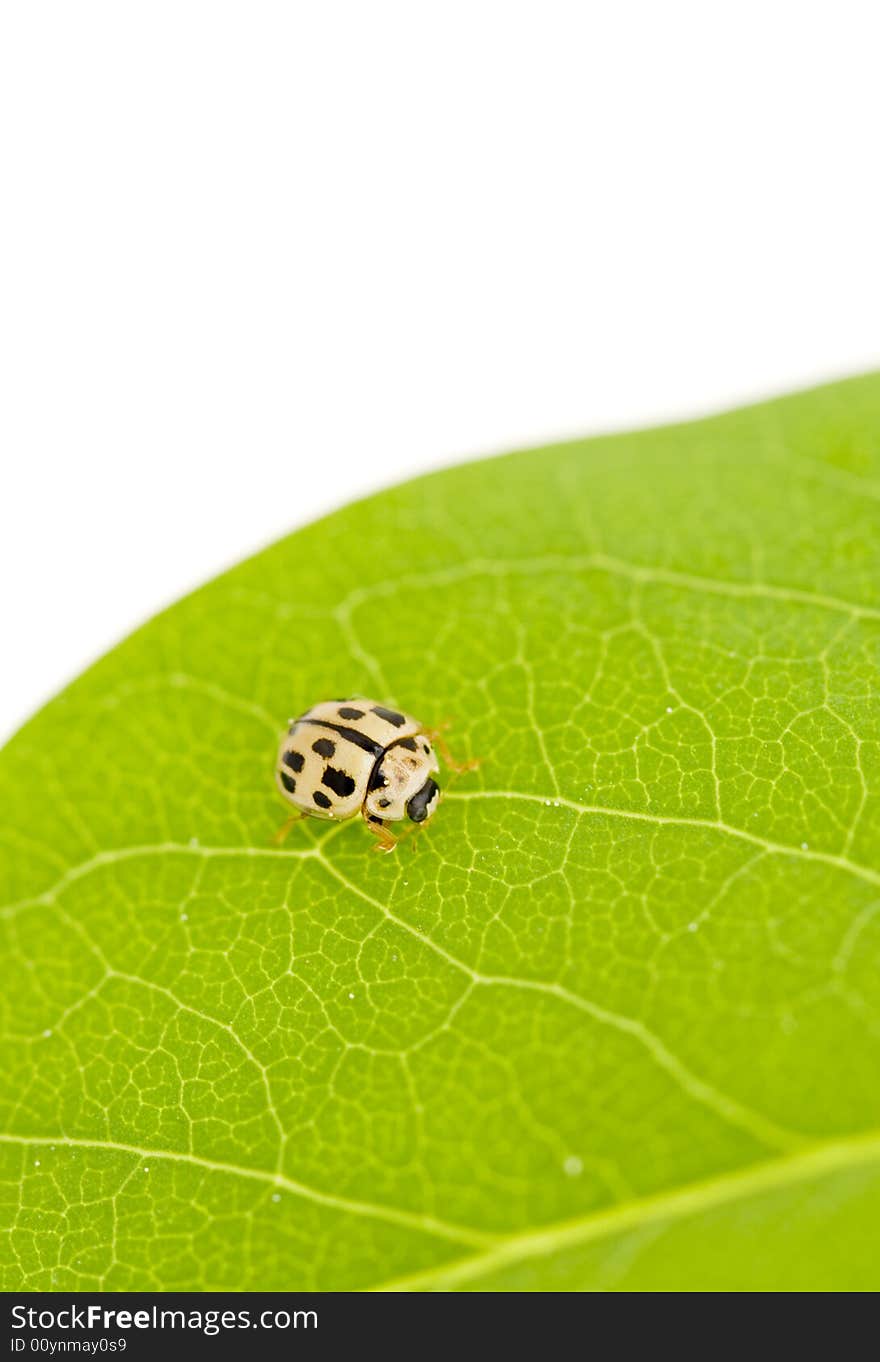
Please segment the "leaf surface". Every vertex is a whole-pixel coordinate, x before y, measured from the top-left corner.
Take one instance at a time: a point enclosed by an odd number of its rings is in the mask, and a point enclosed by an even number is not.
[[[0,755],[3,968],[0,1157],[2,1287],[23,1289],[877,1290],[880,1210],[880,716],[880,377],[870,376],[690,425],[518,453],[454,469],[389,491],[295,534],[180,602],[123,643],[33,719]],[[432,720],[453,719],[452,744],[484,765],[453,785],[432,825],[393,857],[373,857],[361,826],[302,825],[278,849],[271,836],[285,814],[271,780],[277,737],[287,718],[321,698],[362,692]]]

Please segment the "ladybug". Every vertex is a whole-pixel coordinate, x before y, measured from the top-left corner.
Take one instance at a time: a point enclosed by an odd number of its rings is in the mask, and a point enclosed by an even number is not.
[[[276,766],[276,781],[281,792],[298,810],[281,829],[279,840],[299,818],[309,817],[340,822],[361,814],[369,830],[377,836],[376,851],[392,852],[398,842],[385,825],[406,819],[420,825],[433,816],[440,802],[440,788],[433,776],[440,771],[434,747],[438,747],[446,765],[456,772],[475,768],[475,761],[462,765],[453,761],[438,730],[429,730],[414,717],[366,698],[321,701],[292,722],[280,745]]]

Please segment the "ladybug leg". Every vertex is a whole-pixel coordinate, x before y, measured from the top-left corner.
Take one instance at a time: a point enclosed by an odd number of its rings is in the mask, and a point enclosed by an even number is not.
[[[415,851],[418,843],[419,836],[425,829],[426,824],[411,824],[406,832],[400,836],[399,840],[408,840],[411,850]]]
[[[375,852],[384,853],[389,853],[394,851],[397,845],[397,839],[389,831],[381,819],[364,811],[363,816],[366,825],[369,830],[377,839],[372,848]]]
[[[272,840],[276,845],[280,845],[286,838],[292,827],[300,821],[310,816],[306,811],[299,811],[290,816],[281,826],[275,834]]]
[[[443,735],[451,726],[451,721],[446,721],[435,727],[422,730],[423,734],[437,749],[446,767],[456,775],[473,771],[479,768],[481,759],[473,759],[463,762],[457,761],[453,756]]]

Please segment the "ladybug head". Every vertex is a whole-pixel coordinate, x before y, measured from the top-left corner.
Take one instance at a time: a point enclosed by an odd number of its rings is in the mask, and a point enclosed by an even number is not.
[[[439,768],[432,746],[425,737],[402,738],[387,749],[377,763],[372,776],[366,802],[367,812],[385,821],[397,821],[407,817],[417,823],[425,822],[434,812],[439,802],[440,790],[432,776]]]

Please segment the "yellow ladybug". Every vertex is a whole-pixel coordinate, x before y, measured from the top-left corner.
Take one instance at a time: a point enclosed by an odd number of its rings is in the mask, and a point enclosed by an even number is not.
[[[421,825],[434,814],[440,802],[440,789],[433,775],[440,770],[433,746],[438,747],[446,765],[455,771],[473,769],[477,763],[455,764],[437,730],[429,730],[412,716],[364,698],[319,702],[293,722],[282,740],[276,765],[276,779],[281,793],[299,810],[282,829],[281,836],[302,816],[342,822],[360,813],[369,828],[377,837],[376,851],[392,852],[397,843],[385,824],[406,819]]]

